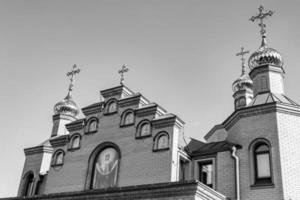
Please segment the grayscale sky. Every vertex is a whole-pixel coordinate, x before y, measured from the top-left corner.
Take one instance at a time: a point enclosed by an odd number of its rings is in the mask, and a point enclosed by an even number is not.
[[[258,8],[261,3],[267,8],[275,11],[275,15],[266,21],[267,27],[268,44],[281,52],[285,62],[286,77],[285,82],[287,96],[300,103],[299,80],[300,70],[299,66],[300,34],[299,22],[300,16],[300,1],[251,0],[247,1],[235,0],[116,0],[53,0],[49,1],[41,0],[0,0],[0,7],[0,121],[1,125],[0,154],[1,161],[0,170],[0,197],[16,196],[24,161],[23,148],[40,144],[51,135],[53,106],[67,94],[68,80],[65,75],[75,62],[83,70],[76,78],[73,96],[79,106],[83,107],[99,101],[99,91],[119,84],[118,70],[122,64],[127,64],[131,71],[125,75],[125,84],[134,91],[140,92],[149,99],[182,118],[186,122],[185,135],[199,139],[215,125],[224,121],[233,112],[233,104],[231,84],[241,74],[240,59],[235,56],[242,45],[252,52],[260,46],[259,26],[249,21],[250,17],[258,13]]]

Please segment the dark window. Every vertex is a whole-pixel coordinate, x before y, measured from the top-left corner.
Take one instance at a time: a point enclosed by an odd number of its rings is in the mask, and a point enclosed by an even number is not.
[[[30,174],[26,177],[24,189],[23,196],[30,196],[32,192],[34,183],[34,175],[32,174]]]
[[[179,181],[183,181],[187,180],[188,163],[188,161],[180,159],[179,166]]]
[[[271,177],[271,173],[270,154],[270,150],[268,145],[264,143],[260,143],[256,145],[254,149],[254,153],[255,173],[255,184],[259,184],[270,183],[272,182]]]
[[[213,186],[213,162],[211,161],[204,161],[206,162],[201,162],[197,163],[199,164],[199,181],[208,186],[212,188]]]

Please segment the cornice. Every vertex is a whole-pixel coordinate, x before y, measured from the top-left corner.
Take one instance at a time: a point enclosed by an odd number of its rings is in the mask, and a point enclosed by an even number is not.
[[[276,66],[268,64],[264,65],[263,65],[256,67],[250,71],[249,75],[252,80],[257,76],[257,74],[268,72],[270,71],[273,72],[281,74],[283,76],[285,72],[284,72],[283,68]]]
[[[140,105],[138,104],[144,105],[150,102],[139,93],[137,93],[131,96],[129,96],[119,100],[118,103],[118,104],[120,107],[124,107],[134,105]]]
[[[120,86],[115,87],[100,91],[101,95],[105,98],[107,98],[118,95],[124,96],[128,96],[134,94],[134,92],[132,91],[124,85],[120,85]]]
[[[150,103],[150,104],[143,106],[139,108],[136,108],[135,111],[136,116],[141,117],[151,115],[156,115],[161,116],[167,113],[168,112],[157,104],[155,103]]]
[[[25,197],[29,200],[37,199],[50,200],[54,199],[59,200],[72,199],[76,200],[89,199],[96,199],[101,200],[114,199],[132,199],[134,196],[134,199],[159,199],[167,197],[181,198],[185,198],[186,196],[193,197],[199,193],[198,189],[212,193],[206,195],[210,197],[211,200],[214,195],[219,193],[215,192],[202,184],[199,185],[198,181],[191,180],[193,181],[172,182],[149,184],[128,186],[122,187],[114,187],[102,189],[85,190],[81,191],[69,192],[56,193],[40,195],[36,195],[31,197]],[[20,200],[25,198],[23,197],[4,198],[11,200]],[[218,200],[224,200],[219,198],[218,198]]]
[[[265,104],[248,107],[244,107],[236,110],[222,123],[226,130],[230,129],[238,120],[242,118],[247,117],[258,115],[275,112],[293,115],[298,116],[300,117],[300,107],[298,106],[276,102],[270,102],[272,103],[267,103]]]
[[[58,147],[63,146],[67,144],[69,140],[69,135],[60,135],[62,136],[57,136],[55,137],[50,139],[50,143],[52,146],[53,147]]]
[[[82,129],[84,127],[85,123],[85,119],[81,119],[74,121],[65,125],[67,130],[70,132],[76,131]]]
[[[206,140],[213,135],[213,132],[214,134],[217,130],[221,129],[224,129],[225,128],[223,124],[218,124],[214,126],[204,137],[205,141]]]
[[[24,152],[26,156],[31,155],[43,153],[51,153],[53,152],[53,148],[50,146],[40,145],[42,146],[39,146],[27,148],[24,149]]]
[[[177,127],[181,128],[183,127],[185,123],[180,118],[173,114],[166,114],[166,115],[158,117],[159,118],[154,119],[151,121],[154,128],[159,128],[168,127],[176,125]]]
[[[60,114],[56,114],[52,116],[53,121],[60,120],[61,119],[73,121],[73,120],[77,120],[77,118],[70,115]]]
[[[100,113],[102,111],[104,104],[104,102],[100,102],[93,104],[86,107],[82,108],[82,111],[86,117],[87,116],[93,114]]]

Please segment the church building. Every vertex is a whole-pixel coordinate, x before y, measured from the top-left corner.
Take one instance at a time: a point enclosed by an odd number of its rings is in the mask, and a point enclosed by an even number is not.
[[[53,127],[44,142],[24,150],[26,156],[17,197],[4,199],[43,199],[47,200],[84,199],[114,199],[206,200],[300,200],[300,106],[285,94],[284,83],[285,73],[283,59],[279,52],[267,45],[264,18],[273,15],[273,11],[266,11],[261,5],[258,15],[251,18],[252,22],[258,20],[261,31],[261,46],[251,54],[248,61],[249,70],[247,70],[244,55],[250,52],[243,49],[237,55],[242,57],[242,72],[240,77],[232,83],[234,110],[223,122],[214,126],[205,136],[205,141],[184,138],[184,120],[126,86],[123,82],[123,75],[128,69],[124,65],[120,71],[122,77],[120,85],[100,91],[99,101],[80,109],[72,97],[74,76],[80,71],[74,64],[72,71],[67,74],[71,81],[67,95],[64,99],[54,105]],[[78,117],[81,112],[85,117]]]

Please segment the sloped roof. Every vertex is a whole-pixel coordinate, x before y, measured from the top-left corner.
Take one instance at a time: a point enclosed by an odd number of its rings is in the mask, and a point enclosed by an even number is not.
[[[192,139],[189,143],[186,148],[189,152],[191,156],[195,156],[212,154],[214,153],[226,151],[230,151],[234,145],[235,146],[239,148],[243,147],[241,145],[232,143],[226,140],[218,142],[205,143],[198,140],[192,138]]]
[[[283,94],[278,94],[267,92],[268,93],[263,93],[256,95],[247,107],[259,105],[269,103],[276,102],[284,104],[287,104],[295,106],[299,106],[299,104],[298,104]]]

